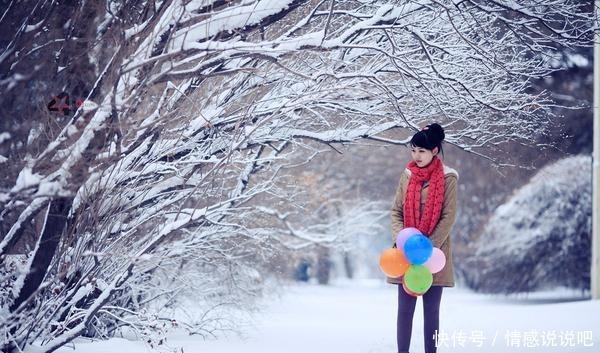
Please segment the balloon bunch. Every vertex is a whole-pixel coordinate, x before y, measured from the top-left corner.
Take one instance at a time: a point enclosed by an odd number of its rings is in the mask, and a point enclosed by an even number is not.
[[[431,240],[415,228],[405,228],[399,232],[396,238],[396,248],[387,249],[380,255],[380,268],[388,277],[397,277],[404,276],[403,285],[404,290],[409,294],[416,297],[424,294],[431,287],[433,280],[433,274],[442,270],[445,265],[446,261],[445,255],[439,248],[433,247]]]

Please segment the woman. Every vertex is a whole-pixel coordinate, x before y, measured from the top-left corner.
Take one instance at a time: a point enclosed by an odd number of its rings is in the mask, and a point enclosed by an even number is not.
[[[438,124],[434,123],[427,126],[413,136],[411,140],[411,152],[412,160],[402,172],[391,212],[393,241],[400,230],[409,227],[416,227],[431,240],[434,246],[442,250],[446,258],[446,264],[440,272],[433,274],[433,283],[429,290],[423,294],[425,353],[435,353],[437,349],[435,335],[439,328],[439,309],[443,287],[454,287],[454,279],[451,246],[449,234],[456,218],[457,190],[458,172],[444,165],[438,156],[442,152],[442,142],[445,137],[444,129]],[[402,286],[402,277],[394,278],[388,277],[388,283],[398,284],[397,344],[399,353],[408,353],[411,337],[413,316],[417,298],[405,292]]]

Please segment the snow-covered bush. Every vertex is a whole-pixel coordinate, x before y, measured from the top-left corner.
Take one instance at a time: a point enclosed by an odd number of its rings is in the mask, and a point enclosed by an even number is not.
[[[496,209],[475,246],[476,251],[468,258],[464,260],[466,283],[477,291],[495,293],[529,292],[544,288],[561,286],[579,289],[589,289],[590,276],[591,242],[591,213],[592,209],[591,182],[591,157],[586,154],[562,159],[545,167],[535,174],[527,184],[516,191],[508,201]]]

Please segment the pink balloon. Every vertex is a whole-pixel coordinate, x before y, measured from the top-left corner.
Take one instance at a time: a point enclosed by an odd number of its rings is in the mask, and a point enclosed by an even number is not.
[[[446,263],[446,259],[445,255],[441,250],[441,249],[434,247],[433,250],[432,255],[423,265],[428,268],[431,272],[432,273],[436,273],[442,270],[444,267]]]
[[[402,250],[404,248],[404,244],[408,238],[414,235],[418,234],[422,234],[417,228],[409,227],[410,228],[405,228],[400,231],[397,235],[396,240],[396,246],[397,248]]]

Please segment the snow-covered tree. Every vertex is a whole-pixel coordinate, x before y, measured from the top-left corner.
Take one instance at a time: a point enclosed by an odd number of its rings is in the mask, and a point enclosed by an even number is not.
[[[416,130],[425,122],[438,119],[448,130],[447,142],[492,159],[489,148],[508,141],[527,142],[549,118],[546,110],[552,103],[544,96],[528,92],[530,80],[549,73],[547,54],[556,45],[588,45],[594,33],[591,7],[577,0],[471,0],[337,1],[259,0],[213,1],[207,0],[115,1],[102,2],[9,2],[0,15],[0,86],[2,91],[0,161],[6,170],[2,176],[0,254],[5,273],[1,317],[6,351],[29,348],[38,339],[49,353],[82,334],[109,335],[124,324],[142,332],[152,326],[142,313],[151,306],[166,306],[178,292],[205,286],[207,302],[233,290],[252,294],[260,290],[257,258],[266,261],[274,246],[294,248],[331,240],[338,223],[308,226],[292,208],[297,191],[281,177],[287,169],[305,161],[329,146],[365,139],[404,145],[407,140],[388,136],[390,129]],[[15,253],[27,254],[25,259],[7,261]]]
[[[591,242],[591,156],[581,155],[562,159],[545,167],[535,174],[527,184],[519,189],[506,203],[497,208],[487,224],[478,242],[472,247],[478,250],[463,261],[467,285],[478,291],[492,293],[506,293],[527,292],[559,286],[581,289],[589,289],[590,277]]]

